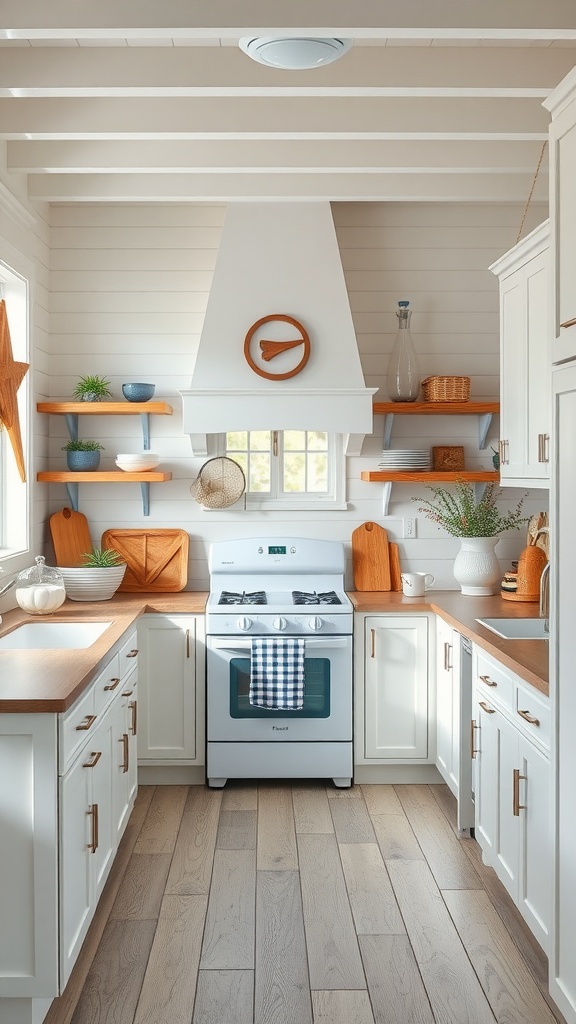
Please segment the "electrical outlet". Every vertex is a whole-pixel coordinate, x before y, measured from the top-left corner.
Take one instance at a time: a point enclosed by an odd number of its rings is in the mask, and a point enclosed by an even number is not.
[[[416,538],[416,518],[404,518],[404,538]]]

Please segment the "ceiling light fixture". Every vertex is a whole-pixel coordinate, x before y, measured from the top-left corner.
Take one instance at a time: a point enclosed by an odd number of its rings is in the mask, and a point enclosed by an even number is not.
[[[239,39],[239,45],[243,52],[259,63],[272,67],[290,70],[302,70],[318,67],[332,62],[338,59],[352,47],[352,40],[333,38],[269,38],[248,37]]]

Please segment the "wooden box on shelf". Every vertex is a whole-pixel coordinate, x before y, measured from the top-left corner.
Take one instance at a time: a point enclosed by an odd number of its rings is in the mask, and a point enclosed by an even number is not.
[[[434,471],[455,471],[464,470],[464,446],[433,446],[432,451],[432,465]]]

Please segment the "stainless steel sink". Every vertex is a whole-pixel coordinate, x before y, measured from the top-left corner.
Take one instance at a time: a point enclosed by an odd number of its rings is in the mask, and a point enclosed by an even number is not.
[[[536,617],[534,618],[496,618],[476,619],[477,622],[501,637],[507,639],[532,639],[549,640],[549,632],[545,629],[548,619]]]
[[[101,621],[97,622],[37,622],[25,623],[17,627],[11,632],[0,638],[0,650],[84,649],[92,645],[104,632],[111,625],[111,621]]]

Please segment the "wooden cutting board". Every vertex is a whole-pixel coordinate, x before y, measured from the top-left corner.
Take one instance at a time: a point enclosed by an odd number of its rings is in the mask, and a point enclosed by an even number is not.
[[[64,508],[50,517],[49,525],[55,554],[56,566],[77,567],[84,565],[84,553],[92,551],[93,546],[86,517],[82,514],[67,507]]]
[[[402,582],[399,558],[399,551],[398,544],[390,541],[389,546],[390,574],[391,576],[391,590],[397,592],[402,591]]]
[[[352,532],[352,545],[354,584],[356,591],[391,591],[391,582],[388,539],[386,531],[374,522],[366,522]]]
[[[188,566],[189,534],[185,531],[180,529],[111,529],[102,534],[102,548],[114,548],[127,563],[127,570],[118,591],[126,592],[177,592],[183,590],[187,582]]]

